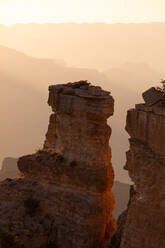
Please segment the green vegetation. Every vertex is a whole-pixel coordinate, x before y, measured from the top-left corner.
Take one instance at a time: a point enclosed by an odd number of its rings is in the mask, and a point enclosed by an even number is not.
[[[19,237],[15,235],[15,236],[7,231],[0,230],[0,246],[4,248],[23,248],[24,246],[20,244],[20,242],[18,238]]]
[[[38,210],[39,210],[40,205],[39,201],[31,197],[30,197],[24,201],[24,208],[26,209],[26,213],[30,215],[35,215]]]
[[[163,79],[159,82],[161,83],[161,87],[157,87],[156,89],[160,92],[162,93],[163,99],[165,99],[165,80]]]

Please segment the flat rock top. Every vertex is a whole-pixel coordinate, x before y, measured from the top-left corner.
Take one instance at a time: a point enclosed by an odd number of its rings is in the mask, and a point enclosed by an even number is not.
[[[149,106],[145,104],[137,104],[135,105],[135,109],[141,111],[153,113],[157,115],[165,116],[165,101],[161,101],[156,104],[151,106]]]
[[[76,95],[80,97],[89,98],[95,98],[99,99],[99,98],[103,99],[111,97],[110,94],[110,92],[102,90],[102,88],[98,86],[94,86],[89,83],[90,82],[84,81],[79,81],[72,83],[70,82],[66,84],[61,84],[53,85],[49,86],[49,91],[54,91],[58,94],[71,95]]]

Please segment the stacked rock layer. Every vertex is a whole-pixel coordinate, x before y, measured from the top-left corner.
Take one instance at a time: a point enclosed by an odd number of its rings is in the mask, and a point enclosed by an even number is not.
[[[71,83],[60,85],[54,85],[49,87],[49,98],[48,102],[54,112],[51,116],[45,143],[43,149],[34,154],[22,157],[18,162],[18,166],[25,179],[15,182],[13,189],[15,188],[13,201],[16,196],[16,190],[18,190],[20,197],[26,206],[28,196],[36,199],[41,205],[36,213],[40,216],[40,222],[45,224],[38,223],[37,216],[32,226],[38,225],[38,231],[34,234],[34,230],[31,235],[30,247],[34,248],[42,247],[49,240],[59,248],[103,248],[106,241],[112,236],[115,231],[115,222],[112,216],[114,201],[111,190],[113,183],[114,175],[111,163],[111,151],[109,145],[111,130],[107,123],[107,118],[113,115],[114,107],[114,101],[109,92],[104,91],[99,87],[95,87],[84,81],[75,83]],[[29,239],[26,235],[27,228],[19,227],[21,220],[26,219],[22,214],[19,218],[19,225],[17,222],[17,234],[19,229],[26,230],[21,232],[24,241],[25,247],[29,247]],[[46,222],[49,227],[49,238],[46,232]],[[4,197],[0,196],[1,203]],[[49,220],[44,218],[49,215]],[[10,197],[8,201],[12,204]],[[34,220],[34,216],[29,217]]]
[[[165,248],[165,179],[165,105],[164,101],[161,101],[152,106],[148,106],[145,104],[140,104],[136,105],[136,108],[128,111],[126,129],[130,136],[130,149],[127,153],[127,162],[125,168],[129,173],[132,180],[135,184],[134,186],[135,192],[131,199],[129,206],[123,235],[122,239],[121,248]]]

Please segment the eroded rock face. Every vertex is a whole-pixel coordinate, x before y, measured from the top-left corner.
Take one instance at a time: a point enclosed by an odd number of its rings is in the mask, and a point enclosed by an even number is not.
[[[76,190],[69,188],[63,188],[54,184],[49,184],[39,180],[25,178],[16,180],[5,181],[0,183],[0,192],[2,192],[0,196],[0,214],[1,212],[0,224],[2,229],[16,237],[20,246],[25,245],[22,247],[40,247],[47,248],[51,243],[52,247],[86,247],[93,247],[99,243],[100,243],[101,233],[99,224],[103,227],[103,219],[105,209],[101,196],[100,199],[90,192],[86,192],[81,190]]]
[[[0,191],[4,190],[4,194],[0,194],[0,211],[2,208],[4,218],[0,218],[0,227],[7,218],[5,230],[10,231],[12,235],[21,237],[25,248],[53,247],[64,248],[102,248],[107,240],[114,234],[116,225],[112,215],[114,205],[114,201],[111,189],[113,184],[114,176],[112,166],[110,162],[111,156],[111,151],[109,145],[109,141],[111,130],[107,123],[107,118],[113,114],[114,101],[109,92],[104,91],[99,87],[90,86],[87,82],[82,81],[77,83],[71,83],[64,85],[57,85],[49,87],[49,104],[52,108],[54,112],[51,116],[45,143],[43,149],[34,154],[22,157],[18,162],[18,166],[24,179],[0,183]],[[27,206],[33,209],[37,203],[37,208],[34,215],[26,211]],[[46,246],[49,240],[55,246]],[[47,223],[46,216],[49,215],[49,223]]]
[[[122,239],[121,248],[165,248],[165,179],[165,103],[162,101],[155,105],[149,106],[142,104],[136,105],[136,108],[128,111],[126,129],[131,137],[130,140],[130,149],[127,153],[127,161],[125,169],[127,169],[132,180],[135,184],[135,190],[136,192],[133,196],[129,207],[124,231]]]

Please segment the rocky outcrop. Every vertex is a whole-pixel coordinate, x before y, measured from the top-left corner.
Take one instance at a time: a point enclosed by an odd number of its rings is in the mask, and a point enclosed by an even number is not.
[[[138,104],[135,108],[128,111],[126,129],[130,136],[130,149],[127,153],[127,161],[125,167],[135,185],[135,191],[128,209],[127,217],[121,244],[121,248],[165,248],[165,179],[164,181],[165,174],[165,101],[157,101],[157,103],[152,105],[142,104]]]
[[[109,145],[109,141],[111,130],[107,123],[107,118],[113,114],[114,109],[114,101],[109,92],[104,91],[99,87],[95,87],[84,81],[79,81],[81,82],[50,86],[49,91],[49,104],[52,108],[54,113],[50,118],[50,122],[43,149],[34,154],[22,157],[18,162],[18,166],[24,178],[16,180],[6,180],[0,184],[0,199],[0,212],[4,214],[0,219],[0,226],[4,227],[2,231],[2,238],[5,232],[9,233],[12,237],[18,237],[21,246],[23,244],[25,248],[45,248],[49,247],[68,248],[102,248],[107,240],[114,234],[116,225],[112,215],[114,204],[113,196],[111,190],[113,183],[114,175],[111,163],[111,151]]]
[[[118,181],[114,181],[113,187],[112,190],[115,200],[115,207],[113,213],[114,218],[117,219],[121,213],[125,210],[128,202],[129,196],[129,191],[130,185]],[[20,171],[18,170],[17,163],[18,159],[14,158],[5,158],[3,161],[2,165],[2,169],[0,171],[0,181],[2,181],[8,178],[9,179],[19,178],[20,176]],[[40,152],[40,154],[44,151],[38,151],[38,155]],[[36,155],[37,157],[37,154]]]

